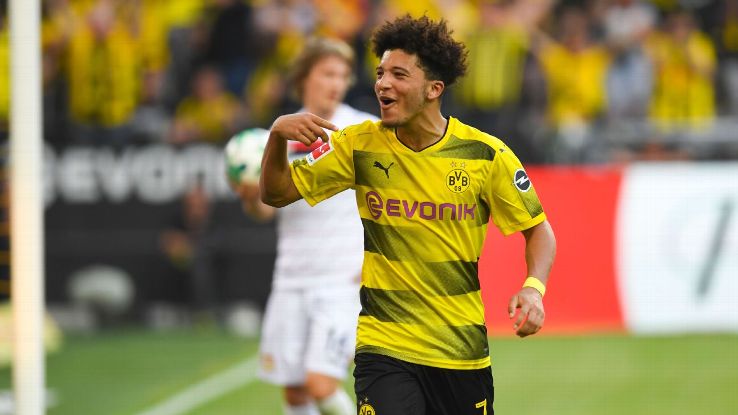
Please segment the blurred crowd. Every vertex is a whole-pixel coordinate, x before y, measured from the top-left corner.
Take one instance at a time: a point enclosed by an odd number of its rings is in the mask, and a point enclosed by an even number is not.
[[[309,35],[324,35],[344,39],[356,49],[359,58],[356,81],[346,100],[357,108],[378,113],[372,87],[376,60],[367,47],[372,28],[386,20],[405,13],[446,19],[469,50],[469,74],[445,96],[445,112],[504,139],[525,161],[573,163],[639,159],[693,158],[697,156],[678,143],[720,136],[721,120],[738,119],[738,0],[209,0],[43,0],[42,5],[43,75],[45,139],[52,145],[88,144],[121,146],[152,142],[188,143],[199,142],[223,143],[237,130],[250,127],[268,127],[277,115],[298,109],[285,80],[289,64]],[[6,136],[9,105],[9,60],[7,4],[3,4],[0,28],[0,128]],[[709,157],[730,158],[738,154],[715,149]],[[624,142],[613,151],[609,131]]]

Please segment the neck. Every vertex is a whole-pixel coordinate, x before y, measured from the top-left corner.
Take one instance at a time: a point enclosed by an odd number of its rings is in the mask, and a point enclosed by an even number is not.
[[[439,111],[434,111],[428,114],[424,112],[419,114],[409,122],[396,128],[396,134],[398,139],[407,147],[415,151],[420,151],[432,145],[441,140],[446,130],[448,121]]]
[[[326,108],[322,108],[304,103],[304,107],[305,111],[311,113],[329,121],[332,119],[338,107]]]

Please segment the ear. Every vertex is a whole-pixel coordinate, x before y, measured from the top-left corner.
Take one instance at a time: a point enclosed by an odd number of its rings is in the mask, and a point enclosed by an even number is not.
[[[444,82],[439,80],[435,80],[433,81],[429,81],[427,85],[426,92],[426,99],[431,100],[439,98],[442,94],[445,88]]]

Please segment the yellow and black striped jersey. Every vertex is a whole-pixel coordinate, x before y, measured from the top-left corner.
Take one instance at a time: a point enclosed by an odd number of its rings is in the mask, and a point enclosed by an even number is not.
[[[333,134],[330,141],[304,158],[293,162],[290,169],[296,187],[309,204],[314,204],[348,188],[354,188],[364,231],[364,257],[361,288],[362,310],[359,317],[357,353],[368,352],[386,355],[417,364],[454,369],[477,369],[490,365],[486,330],[478,276],[478,262],[490,217],[504,235],[526,229],[544,221],[545,216],[535,191],[520,162],[509,148],[498,139],[466,125],[450,117],[446,132],[438,142],[420,152],[413,151],[399,141],[394,131],[377,122],[368,121]]]

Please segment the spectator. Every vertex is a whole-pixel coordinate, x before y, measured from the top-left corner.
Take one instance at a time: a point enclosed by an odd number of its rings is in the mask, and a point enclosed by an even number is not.
[[[139,0],[139,5],[135,10],[136,35],[140,50],[142,87],[141,92],[142,103],[148,107],[157,106],[163,110],[164,104],[164,92],[167,70],[172,59],[170,51],[169,36],[176,22],[170,12],[171,7],[169,0]]]
[[[686,127],[693,128],[706,127],[715,117],[715,95],[713,80],[716,68],[716,57],[713,43],[707,36],[696,28],[693,18],[687,11],[677,11],[667,16],[663,30],[656,32],[647,43],[647,50],[654,64],[654,75],[655,83],[649,110],[650,117],[660,129],[669,131]]]
[[[471,0],[436,0],[435,2],[441,14],[455,34],[462,41],[466,40],[469,36],[475,32],[478,27],[477,23],[479,12],[478,2]],[[546,0],[542,3],[548,3],[548,0]]]
[[[717,3],[710,18],[709,27],[713,28],[712,37],[719,55],[719,86],[718,91],[722,92],[721,102],[724,106],[725,113],[734,116],[738,116],[738,0],[726,0]]]
[[[206,47],[206,25],[202,20],[206,0],[158,0],[165,2],[166,6],[159,16],[165,15],[167,23],[166,37],[169,59],[162,84],[161,99],[168,112],[173,112],[177,105],[187,94],[194,69],[198,60]]]
[[[89,8],[81,7],[76,19],[77,23],[71,36],[68,50],[67,77],[69,91],[69,107],[74,124],[76,137],[86,143],[95,144],[124,144],[129,134],[129,123],[138,103],[139,62],[137,44],[128,21],[123,20],[126,15],[122,12],[125,4],[111,0],[95,0]]]
[[[359,35],[365,24],[369,13],[369,1],[365,0],[315,0],[316,16],[318,20],[318,32],[322,35],[341,39],[345,41],[350,42]]]
[[[236,97],[224,89],[222,79],[219,72],[215,68],[206,66],[200,69],[195,75],[193,80],[192,93],[183,100],[177,108],[172,132],[171,141],[178,144],[196,141],[204,141],[216,143],[224,142],[243,125],[244,119],[242,106]]]
[[[168,229],[162,232],[159,243],[162,251],[170,262],[185,278],[184,285],[191,303],[189,309],[193,312],[196,322],[214,322],[216,318],[217,278],[215,267],[216,245],[214,236],[211,229],[212,213],[211,203],[202,185],[196,184],[183,196],[179,213]]]
[[[540,34],[537,38],[539,45],[536,50],[544,71],[548,97],[547,112],[548,120],[556,131],[552,156],[554,160],[563,162],[582,161],[586,158],[585,152],[593,144],[588,142],[589,125],[602,113],[606,106],[606,76],[610,61],[610,56],[605,48],[595,43],[590,35],[590,22],[585,12],[575,8],[569,8],[564,10],[558,22],[559,40],[553,40]]]
[[[612,0],[606,10],[604,18],[604,30],[605,42],[614,57],[607,79],[608,114],[612,118],[640,118],[645,117],[652,88],[652,70],[650,62],[644,52],[642,46],[643,42],[653,30],[656,18],[655,12],[651,6],[639,0]]]
[[[463,105],[462,114],[466,121],[485,131],[494,131],[501,137],[505,137],[521,159],[531,159],[532,146],[522,140],[519,128],[521,121],[522,109],[520,103],[525,73],[528,67],[531,37],[531,33],[550,10],[551,1],[512,0],[499,3],[484,3],[480,5],[480,27],[468,36],[466,43],[469,47],[470,66],[468,75],[454,92],[458,102]]]
[[[169,63],[170,57],[167,41],[168,34],[171,27],[166,0],[140,0],[140,6],[135,10],[136,32],[137,38],[140,46],[141,64],[145,76],[150,76],[156,78],[156,83],[160,84],[164,71]]]
[[[168,131],[171,129],[171,117],[161,101],[162,83],[163,77],[157,72],[147,71],[143,73],[141,81],[141,95],[140,102],[133,118],[131,133],[133,137],[138,142],[162,141],[166,139]]]
[[[79,20],[70,6],[69,0],[45,0],[42,4],[41,38],[42,46],[43,115],[44,129],[45,138],[55,145],[63,145],[69,143],[70,133],[68,107],[68,93],[63,74],[66,53],[68,49],[70,38]]]
[[[281,0],[262,4],[255,10],[256,24],[261,34],[267,38],[273,35],[274,41],[271,52],[260,61],[245,89],[244,93],[246,104],[254,124],[268,127],[278,114],[293,111],[298,108],[290,105],[285,86],[286,80],[282,74],[288,72],[288,67],[303,47],[304,39],[315,30],[317,24],[315,10],[313,4],[306,0]]]
[[[206,47],[204,59],[206,63],[219,69],[223,78],[225,88],[235,96],[242,92],[247,81],[259,61],[265,55],[265,50],[269,45],[263,42],[254,29],[252,7],[241,0],[214,0],[209,10],[212,15],[208,30]]]

